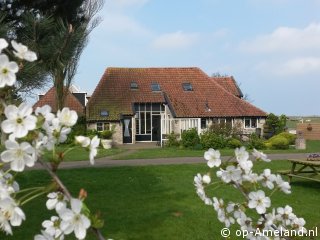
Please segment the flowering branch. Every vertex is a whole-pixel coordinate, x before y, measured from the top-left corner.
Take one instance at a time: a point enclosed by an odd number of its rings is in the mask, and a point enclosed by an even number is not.
[[[292,212],[292,208],[288,205],[283,208],[272,209],[268,214],[267,210],[271,207],[271,197],[277,189],[287,194],[291,194],[291,188],[288,182],[283,181],[280,175],[276,175],[272,174],[270,169],[266,169],[260,174],[254,173],[252,169],[253,163],[249,158],[249,154],[244,147],[235,150],[235,162],[230,162],[230,159],[222,164],[220,152],[210,148],[203,156],[207,161],[207,165],[211,168],[215,167],[219,168],[215,175],[221,180],[213,183],[215,184],[221,182],[226,186],[231,185],[241,193],[245,199],[245,203],[229,202],[226,206],[223,200],[216,197],[210,198],[206,195],[205,188],[212,186],[210,174],[203,175],[198,174],[194,178],[194,184],[198,195],[203,202],[207,205],[212,205],[218,214],[218,220],[223,223],[228,228],[233,224],[237,223],[240,227],[242,231],[246,231],[249,235],[245,236],[248,239],[267,239],[257,237],[263,231],[276,231],[281,234],[279,239],[292,239],[285,233],[289,230],[294,231],[302,231],[304,234],[307,230],[304,228],[305,222],[304,218],[299,218]],[[254,149],[252,154],[257,160],[270,161],[265,154]],[[247,209],[254,209],[260,218],[255,223],[247,214]],[[268,198],[263,190],[261,190],[262,187],[273,190]]]
[[[92,215],[84,202],[87,194],[84,190],[81,191],[79,198],[73,198],[68,189],[55,173],[61,163],[64,159],[64,155],[72,150],[72,148],[67,150],[63,153],[56,155],[56,146],[66,141],[72,127],[76,124],[78,117],[76,112],[67,108],[58,111],[57,114],[52,114],[50,106],[46,105],[42,107],[35,109],[34,114],[31,106],[23,102],[18,106],[6,104],[5,99],[1,95],[0,100],[3,106],[6,119],[1,124],[1,129],[3,133],[9,134],[9,139],[5,141],[5,149],[1,154],[1,161],[10,164],[9,170],[5,172],[2,171],[4,164],[0,163],[0,230],[12,235],[12,226],[20,226],[26,217],[20,206],[25,204],[44,194],[49,193],[46,205],[49,210],[55,210],[58,216],[52,216],[50,220],[46,220],[41,224],[45,229],[41,231],[41,235],[35,235],[34,240],[50,239],[63,240],[65,236],[73,232],[76,238],[80,240],[85,239],[87,231],[91,227],[98,240],[105,240],[99,229],[103,226],[103,222],[98,215]],[[12,171],[19,173],[23,172],[25,168],[34,166],[37,160],[49,174],[53,180],[55,184],[47,187],[39,187],[20,190],[18,184],[10,173]],[[13,86],[16,81],[16,73],[21,70],[15,61],[10,61],[8,56],[1,51],[4,50],[8,52],[9,45],[6,40],[0,38],[0,88]],[[10,56],[13,56],[22,60],[33,62],[37,59],[36,54],[20,43],[11,40],[11,46],[14,50]],[[91,139],[87,137],[77,136],[76,143],[84,147],[89,149],[89,155],[90,163],[94,165],[94,159],[97,154],[97,148],[100,143],[100,139],[96,136]],[[44,150],[52,151],[52,159],[50,159],[50,164],[41,159]],[[49,192],[57,189],[57,192]]]

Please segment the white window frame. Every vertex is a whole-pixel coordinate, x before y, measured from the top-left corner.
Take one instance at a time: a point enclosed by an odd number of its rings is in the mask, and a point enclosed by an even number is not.
[[[96,130],[99,132],[101,132],[105,130],[112,130],[112,123],[108,122],[97,122],[96,125]],[[101,130],[98,130],[98,128],[101,128]],[[105,126],[108,124],[108,127]],[[97,126],[100,125],[100,127]]]
[[[246,129],[256,129],[258,126],[258,118],[244,118],[244,122],[243,122],[245,130]],[[249,120],[250,122],[249,127],[246,126],[246,120]],[[255,126],[253,126],[252,121],[253,120],[255,120]]]

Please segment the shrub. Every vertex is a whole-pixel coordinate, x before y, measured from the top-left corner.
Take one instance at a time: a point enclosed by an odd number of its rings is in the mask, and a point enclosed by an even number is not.
[[[73,143],[75,136],[85,135],[86,133],[86,118],[83,116],[79,116],[78,119],[77,123],[72,127],[71,131],[68,136],[67,140],[64,142],[67,144]]]
[[[214,133],[209,130],[210,131],[205,131],[201,136],[200,142],[204,150],[205,149],[213,148],[216,149],[221,149],[226,147],[227,145],[227,138],[224,137],[224,136]]]
[[[271,149],[288,149],[289,147],[289,142],[285,137],[277,136],[273,138],[268,141],[270,143],[271,147]]]
[[[99,137],[103,139],[112,139],[113,131],[109,130],[103,130],[105,131],[99,132]]]
[[[227,145],[228,148],[232,148],[232,149],[241,147],[242,145],[241,141],[237,139],[233,138],[232,138],[228,140]]]
[[[249,137],[249,142],[248,140],[247,147],[250,149],[255,149],[253,148],[260,150],[258,149],[262,149],[265,148],[265,144],[263,139],[262,139],[254,133],[252,133]]]
[[[166,147],[176,147],[180,145],[180,144],[177,138],[177,134],[176,134],[172,132],[173,133],[171,133],[167,135],[167,140],[165,144]]]
[[[277,136],[286,138],[288,140],[289,144],[290,145],[294,144],[296,139],[296,135],[286,132],[283,132],[275,136],[276,138]]]
[[[88,131],[87,129],[85,136],[90,137],[88,138],[93,138],[94,136],[99,135],[99,132],[97,130],[93,129],[89,129]]]
[[[197,130],[195,128],[191,128],[193,129],[186,130],[182,132],[181,137],[181,142],[183,146],[183,147],[188,148],[193,148],[198,144],[200,143],[200,139]]]

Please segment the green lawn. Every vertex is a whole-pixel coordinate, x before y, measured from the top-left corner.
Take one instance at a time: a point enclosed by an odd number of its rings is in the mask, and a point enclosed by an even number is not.
[[[75,169],[71,170],[60,170],[59,175],[76,197],[80,188],[85,188],[88,192],[87,205],[93,210],[100,210],[105,220],[104,235],[115,240],[123,240],[127,239],[134,240],[211,240],[222,239],[219,232],[223,226],[216,218],[216,214],[213,207],[205,206],[196,195],[193,184],[193,178],[196,173],[209,171],[204,162],[204,164],[160,166],[100,168]],[[297,215],[305,218],[307,222],[307,227],[312,228],[316,226],[320,229],[319,208],[319,202],[320,196],[318,183],[296,180],[292,185],[292,195],[286,195],[281,193],[273,195],[275,206],[291,205]],[[24,222],[22,227],[14,229],[13,237],[0,235],[0,239],[15,240],[33,239],[33,235],[39,232],[42,221],[51,215],[45,211],[45,197],[29,204],[24,208],[28,221]],[[48,182],[46,173],[39,170],[26,172],[24,176],[19,176],[18,179],[23,187],[37,185]],[[259,163],[257,168],[262,169],[267,166],[275,170],[290,168],[288,161],[274,161],[270,163]],[[228,200],[241,197],[230,188],[217,190],[217,194]],[[88,239],[94,239],[90,233]],[[241,239],[234,236],[230,239]]]
[[[89,154],[88,150],[79,146],[77,146],[72,150],[66,154],[64,160],[67,161],[81,161],[88,160],[89,158]],[[100,147],[98,150],[98,154],[96,158],[106,157],[107,156],[111,156],[122,152],[126,150],[122,149],[116,148],[109,149],[105,149]],[[62,145],[57,148],[56,151],[57,155],[60,152],[64,152],[69,149],[67,145]],[[46,159],[48,159],[52,157],[52,152],[45,152],[44,157]]]
[[[204,153],[204,150],[178,149],[180,148],[156,148],[154,149],[141,149],[134,152],[130,154],[117,157],[116,155],[114,159],[146,159],[158,158],[181,157],[202,157]],[[261,150],[264,152],[269,154],[276,153],[305,153],[320,152],[320,141],[313,141],[309,140],[311,141],[307,141],[307,149],[305,150],[287,149],[289,150]],[[234,149],[222,149],[220,153],[224,156],[230,156],[234,154]]]

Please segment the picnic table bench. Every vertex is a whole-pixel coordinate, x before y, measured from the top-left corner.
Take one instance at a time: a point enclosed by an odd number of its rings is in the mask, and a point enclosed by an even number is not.
[[[309,155],[306,160],[296,159],[288,159],[288,161],[292,164],[291,169],[292,170],[279,171],[280,174],[285,175],[289,177],[289,182],[291,182],[292,178],[292,177],[310,180],[318,182],[320,182],[320,178],[316,177],[320,175],[320,155],[315,154]]]

